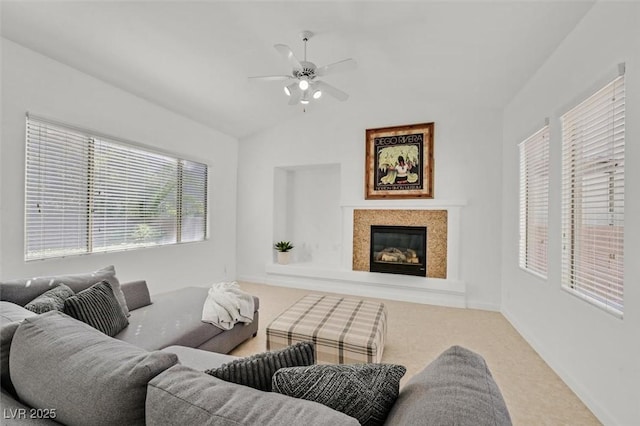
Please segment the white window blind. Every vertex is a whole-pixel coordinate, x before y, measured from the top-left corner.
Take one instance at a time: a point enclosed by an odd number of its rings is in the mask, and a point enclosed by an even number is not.
[[[32,260],[88,253],[124,250],[135,248],[204,240],[206,236],[207,198],[207,165],[177,158],[104,137],[93,135],[89,132],[29,116],[26,129],[25,260]]]
[[[563,243],[562,282],[565,289],[606,310],[619,316],[623,315],[624,253],[624,205],[625,99],[625,82],[623,74],[577,106],[562,116],[563,159],[562,222]]]
[[[519,262],[520,267],[544,278],[547,277],[548,218],[549,176],[549,127],[546,126],[528,138],[519,145],[520,155],[520,229]]]

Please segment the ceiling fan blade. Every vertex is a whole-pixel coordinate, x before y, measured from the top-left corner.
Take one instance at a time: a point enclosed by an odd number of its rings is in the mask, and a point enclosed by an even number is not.
[[[323,76],[332,73],[341,72],[351,70],[356,68],[357,64],[355,60],[350,58],[344,60],[321,67],[316,70],[316,76]]]
[[[281,44],[277,44],[273,46],[279,53],[287,59],[294,69],[301,69],[303,68],[299,61],[295,56],[293,52],[289,46]]]
[[[333,86],[321,81],[316,81],[316,87],[337,99],[340,101],[345,101],[348,99],[349,95],[345,92]]]
[[[288,105],[293,106],[298,104],[302,98],[303,92],[299,90],[296,90],[292,92],[289,100]]]
[[[294,78],[292,76],[284,75],[274,75],[270,76],[253,76],[248,78],[254,80],[273,81],[283,81],[288,80]]]

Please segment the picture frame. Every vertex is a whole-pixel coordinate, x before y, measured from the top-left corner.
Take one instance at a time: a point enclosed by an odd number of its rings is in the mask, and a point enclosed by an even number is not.
[[[370,129],[366,129],[365,190],[365,199],[401,199],[422,198],[429,199],[434,197],[433,189],[434,161],[433,151],[434,139],[434,122],[417,124]]]

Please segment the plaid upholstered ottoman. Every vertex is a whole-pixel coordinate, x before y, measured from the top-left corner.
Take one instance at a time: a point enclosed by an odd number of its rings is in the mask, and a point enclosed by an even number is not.
[[[316,358],[319,363],[376,363],[381,362],[385,341],[387,313],[384,304],[380,303],[351,298],[313,294],[309,294],[279,315],[267,328],[267,350],[277,350],[301,341],[313,341],[316,346]]]

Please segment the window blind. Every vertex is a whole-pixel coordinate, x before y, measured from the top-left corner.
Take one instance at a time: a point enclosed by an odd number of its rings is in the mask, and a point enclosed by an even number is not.
[[[113,251],[202,240],[206,239],[207,197],[207,165],[178,158],[100,136],[68,126],[29,116],[26,129],[25,260],[31,260],[99,252]]]
[[[549,176],[549,127],[546,126],[519,144],[520,156],[520,229],[519,262],[520,267],[544,278],[547,277],[548,218]]]
[[[625,81],[622,75],[562,116],[563,161],[562,194],[562,228],[563,238],[562,283],[565,289],[614,314],[623,316],[624,258],[624,203],[625,101]]]

